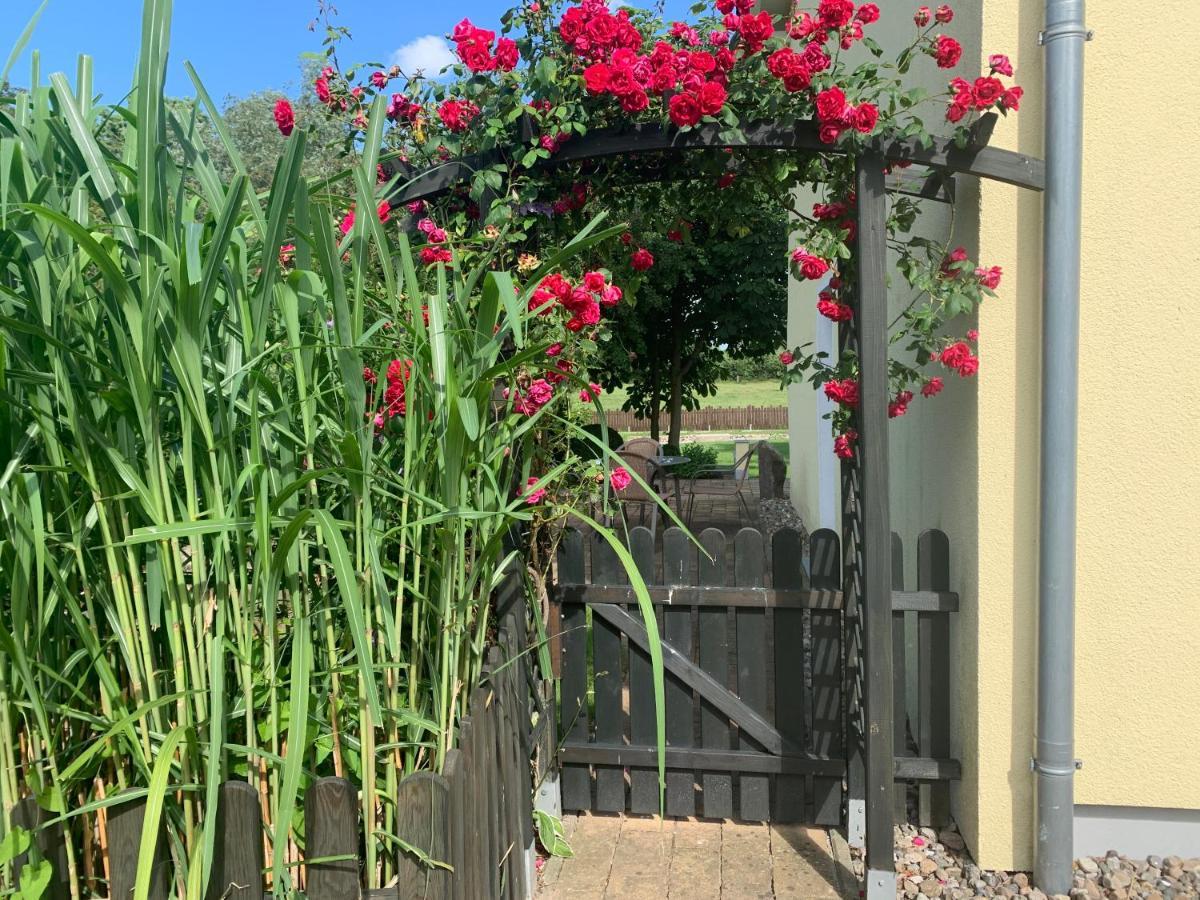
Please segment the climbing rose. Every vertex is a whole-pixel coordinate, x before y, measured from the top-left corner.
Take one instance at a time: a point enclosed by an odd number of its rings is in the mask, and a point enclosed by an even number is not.
[[[817,304],[817,308],[820,314],[833,321],[837,322],[850,321],[853,317],[853,310],[849,305],[828,299],[820,299]]]
[[[1011,62],[1007,56],[1003,54],[991,54],[988,59],[988,64],[991,71],[1010,77],[1013,75],[1013,68]]]
[[[1019,86],[1014,86],[1006,90],[1000,102],[1001,107],[1005,110],[1018,111],[1020,102],[1023,95],[1023,89]]]
[[[293,109],[290,103],[287,99],[279,99],[275,105],[274,112],[274,119],[281,134],[286,137],[290,136],[294,129],[295,122]]]
[[[829,271],[829,264],[821,258],[808,253],[802,249],[798,248],[792,254],[793,262],[797,264],[802,278],[810,280],[817,280]]]
[[[956,370],[961,377],[967,377],[977,372],[979,363],[978,358],[974,356],[966,342],[960,341],[945,348],[940,355],[940,361],[948,368]]]
[[[450,99],[443,102],[438,108],[438,115],[443,124],[452,132],[459,133],[465,131],[469,126],[471,122],[479,113],[479,108],[470,101]]]
[[[943,390],[944,384],[942,378],[938,376],[934,376],[924,383],[921,389],[922,396],[929,398],[935,396]]]
[[[843,91],[835,86],[819,92],[816,97],[816,110],[818,118],[821,122],[835,122],[842,119],[846,106],[846,100]]]
[[[937,39],[934,54],[938,67],[946,69],[954,67],[960,61],[962,49],[958,41],[951,37],[941,34]]]
[[[429,246],[421,249],[420,256],[422,263],[429,266],[439,263],[439,262],[448,263],[452,262],[453,257],[451,251],[444,247],[435,247]]]
[[[908,405],[913,399],[912,391],[904,390],[897,394],[895,398],[889,403],[888,410],[889,418],[896,418],[905,415],[907,411]]]
[[[342,234],[345,235],[349,233],[354,226],[355,218],[355,212],[352,207],[344,216],[341,221],[339,227]]]
[[[931,19],[931,10],[926,6],[919,7],[914,16],[914,22],[919,27],[924,27],[928,25]]]
[[[655,261],[653,256],[647,249],[640,248],[632,254],[631,261],[632,268],[636,271],[647,271],[653,266]]]
[[[942,24],[947,24],[952,21],[954,14],[952,8],[944,4],[937,7],[935,14],[936,21]]]
[[[981,267],[975,270],[975,275],[979,279],[982,286],[992,290],[998,288],[1001,280],[1002,270],[1000,266],[995,266],[985,269]]]
[[[773,35],[775,29],[771,14],[765,11],[755,15],[745,14],[738,19],[738,27],[745,45],[745,55],[749,56],[758,52]]]
[[[779,355],[779,360],[782,365],[789,366],[794,362],[794,355],[789,351],[785,351]]]
[[[329,85],[328,79],[324,74],[315,79],[314,86],[316,94],[320,102],[328,105],[331,101],[332,97]]]
[[[966,336],[968,340],[974,342],[978,342],[979,334],[978,330],[974,329],[967,330]]]
[[[519,493],[524,496],[528,505],[535,505],[542,502],[546,494],[545,488],[539,488],[536,490],[530,491],[533,485],[537,484],[538,480],[537,476],[530,476],[527,481],[524,490]]]
[[[583,75],[586,87],[590,94],[602,94],[608,90],[612,71],[611,67],[604,63],[596,63],[584,69]]]
[[[844,406],[852,408],[857,406],[859,402],[859,382],[852,378],[833,380],[824,384],[824,392],[827,398],[834,402]]]
[[[980,77],[975,80],[972,92],[973,101],[976,109],[984,109],[990,106],[1003,96],[1004,88],[999,79],[992,77]]]
[[[878,109],[873,103],[862,103],[854,109],[853,116],[853,124],[855,129],[861,133],[866,134],[871,133],[874,129],[878,119]]]
[[[702,113],[700,105],[695,96],[689,93],[683,93],[672,96],[669,102],[669,115],[673,123],[679,127],[688,127],[696,125],[700,120]]]
[[[592,402],[601,393],[601,385],[594,383],[589,383],[588,387],[581,390],[579,394],[579,399],[584,402]]]
[[[854,7],[852,0],[820,0],[818,8],[818,15],[822,26],[829,29],[841,28],[849,23],[853,15]]]
[[[837,457],[844,459],[849,459],[853,457],[853,446],[859,436],[855,430],[851,429],[836,437],[834,441],[834,452]]]
[[[699,104],[701,112],[705,115],[714,116],[721,112],[726,100],[727,94],[725,88],[716,81],[708,81],[701,89],[699,93]]]
[[[495,54],[496,67],[503,71],[510,71],[516,67],[520,57],[516,42],[509,38],[502,38],[497,43]]]
[[[855,18],[863,24],[871,24],[879,20],[880,12],[879,7],[873,3],[864,3],[857,11]]]
[[[612,469],[610,476],[610,482],[612,489],[619,492],[624,490],[632,483],[632,478],[629,472],[623,467],[618,466]]]

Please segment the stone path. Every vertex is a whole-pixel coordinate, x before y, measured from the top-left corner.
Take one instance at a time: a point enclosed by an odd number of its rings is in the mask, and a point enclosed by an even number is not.
[[[610,815],[569,816],[563,821],[575,857],[548,861],[542,871],[538,900],[781,900],[847,900],[858,892],[842,892],[843,874],[832,850],[830,836],[824,829],[794,826]]]

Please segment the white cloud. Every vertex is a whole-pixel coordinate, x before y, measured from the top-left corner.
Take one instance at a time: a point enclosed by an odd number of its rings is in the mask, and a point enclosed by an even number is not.
[[[418,38],[402,46],[392,54],[391,63],[401,68],[406,75],[414,75],[419,70],[429,77],[436,77],[444,67],[456,61],[456,57],[444,38],[433,34],[429,34]]]

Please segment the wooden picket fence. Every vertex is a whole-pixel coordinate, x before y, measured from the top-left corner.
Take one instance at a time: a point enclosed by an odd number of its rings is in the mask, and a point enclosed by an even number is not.
[[[469,716],[462,720],[457,748],[448,752],[442,773],[416,772],[401,781],[395,801],[399,812],[397,837],[439,865],[430,865],[413,852],[398,851],[400,873],[393,887],[362,890],[359,788],[343,778],[323,777],[312,784],[304,797],[305,845],[300,875],[306,900],[344,900],[362,897],[378,900],[524,900],[533,894],[532,750],[553,735],[532,732],[532,705],[539,702],[529,655],[523,652],[526,634],[524,586],[514,575],[497,592],[499,630],[496,642],[489,650],[481,683],[469,697]],[[226,781],[219,789],[215,859],[205,900],[258,900],[270,894],[263,881],[266,869],[260,796],[254,786],[244,781]],[[129,898],[133,892],[146,805],[145,798],[110,806],[107,823],[109,898]],[[33,832],[42,856],[51,862],[56,875],[43,898],[51,900],[72,896],[66,873],[66,834],[61,823],[41,827],[54,816],[29,797],[11,810],[11,822]],[[149,900],[164,900],[175,895],[175,869],[166,831],[159,829]],[[25,858],[15,860],[17,877]],[[551,716],[540,716],[547,727]]]
[[[682,431],[687,432],[701,431],[718,432],[767,431],[785,431],[788,427],[788,409],[783,406],[746,406],[742,407],[727,407],[704,408],[697,410],[684,410],[682,414]],[[631,412],[618,410],[605,410],[605,416],[608,427],[623,432],[647,432],[651,430],[650,421]]]

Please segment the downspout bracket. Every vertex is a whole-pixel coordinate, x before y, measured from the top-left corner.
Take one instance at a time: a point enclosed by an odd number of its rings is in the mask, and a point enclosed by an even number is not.
[[[1083,26],[1070,23],[1062,23],[1038,32],[1038,46],[1044,46],[1054,40],[1069,37],[1081,37],[1088,42],[1092,41],[1094,37],[1094,31]]]
[[[1082,759],[1075,759],[1072,766],[1068,768],[1040,762],[1035,757],[1031,757],[1030,762],[1030,771],[1053,776],[1065,777],[1072,775],[1074,771],[1083,769],[1083,763]]]

